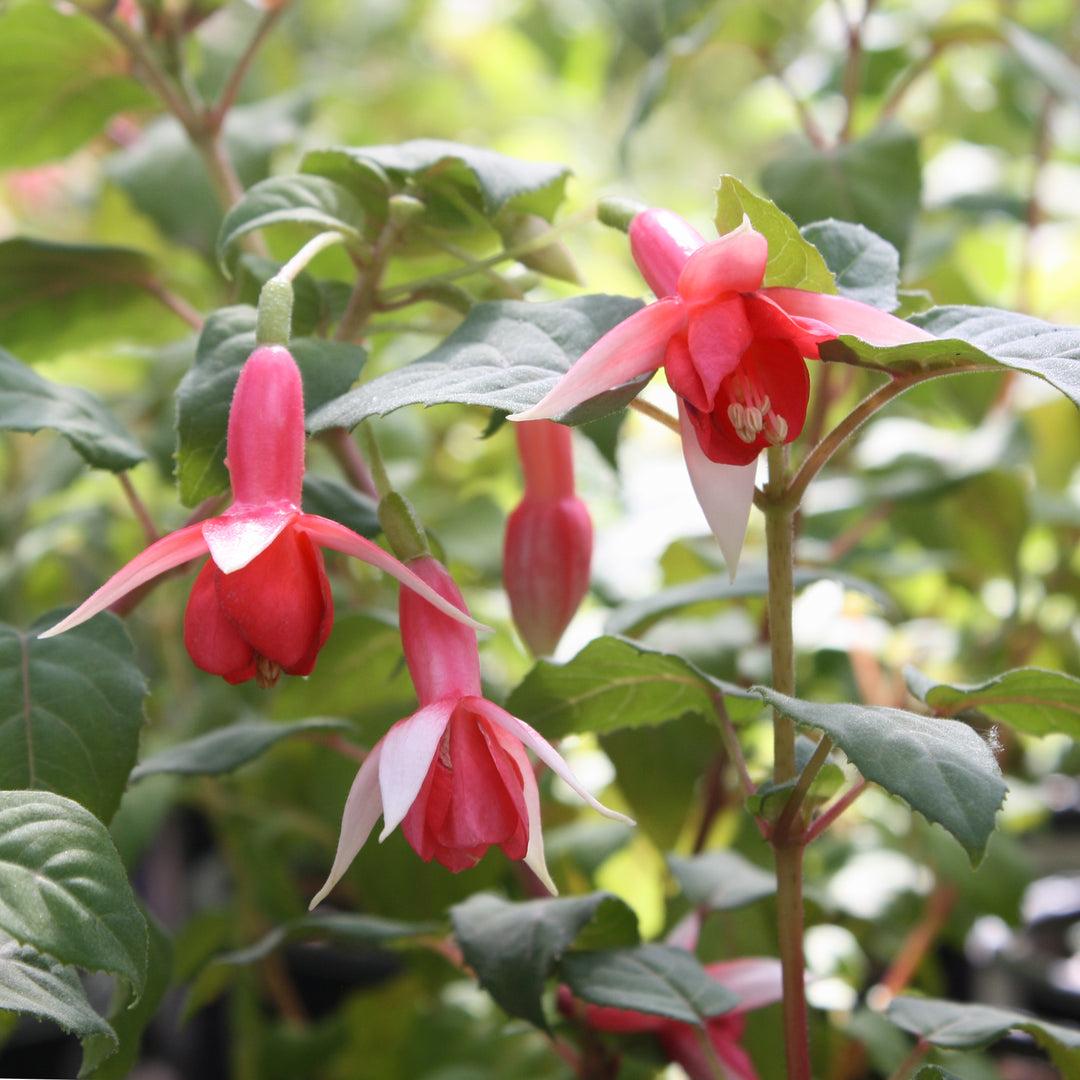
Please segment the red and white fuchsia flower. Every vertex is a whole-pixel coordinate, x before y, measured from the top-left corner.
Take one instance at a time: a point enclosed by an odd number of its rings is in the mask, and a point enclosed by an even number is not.
[[[738,561],[754,491],[754,462],[762,449],[792,441],[802,432],[811,387],[804,358],[819,359],[818,345],[848,333],[881,347],[929,339],[927,332],[871,306],[848,298],[786,287],[762,287],[768,255],[768,241],[745,220],[740,227],[708,243],[687,222],[669,211],[653,208],[634,217],[629,230],[633,258],[658,299],[611,330],[594,344],[537,405],[510,418],[519,421],[556,417],[596,395],[663,366],[678,399],[684,454],[695,493],[733,573]]]
[[[570,429],[551,421],[541,420],[516,425],[515,433],[525,480],[524,497],[508,518],[504,543],[503,582],[509,598],[514,623],[529,649],[537,656],[551,655],[589,588],[592,541],[592,524],[587,507],[575,493]]]
[[[256,678],[261,686],[273,685],[281,674],[309,675],[333,624],[333,605],[320,547],[326,547],[352,555],[388,573],[454,618],[474,623],[394,557],[341,524],[300,510],[305,447],[303,393],[299,370],[287,349],[279,346],[257,346],[241,370],[230,410],[227,443],[233,502],[222,515],[188,526],[160,539],[129,562],[71,614],[40,636],[53,636],[82,623],[139,586],[170,569],[205,554],[210,555],[193,585],[185,616],[184,643],[197,666],[234,684]]]
[[[491,845],[500,847],[510,859],[523,859],[552,893],[556,891],[545,862],[537,783],[526,747],[595,809],[614,820],[630,820],[602,805],[582,786],[558,752],[533,728],[483,697],[475,631],[402,590],[399,600],[400,624],[406,661],[417,692],[420,709],[392,726],[363,762],[346,800],[337,850],[329,877],[310,904],[313,908],[330,892],[365,843],[381,814],[383,818],[382,841],[401,823],[406,839],[425,861],[435,860],[455,873],[475,865]],[[467,608],[447,569],[427,555],[409,563],[416,574],[464,613]]]

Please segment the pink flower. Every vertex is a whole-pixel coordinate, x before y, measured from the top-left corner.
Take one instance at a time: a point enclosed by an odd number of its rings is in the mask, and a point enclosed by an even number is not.
[[[300,512],[305,445],[302,382],[292,355],[281,346],[260,346],[249,356],[239,376],[229,416],[227,459],[234,501],[222,515],[178,530],[154,543],[128,563],[71,614],[40,636],[53,636],[82,623],[150,579],[199,556],[211,554],[193,585],[185,616],[184,643],[197,666],[234,684],[255,678],[261,687],[275,684],[281,673],[309,675],[333,624],[333,606],[320,548],[328,547],[356,557],[385,571],[453,617],[477,625],[396,559],[371,542],[332,520]]]
[[[733,573],[737,564],[754,491],[754,462],[762,449],[792,441],[802,432],[809,395],[809,375],[803,358],[819,359],[818,345],[848,333],[878,345],[894,345],[929,339],[931,335],[872,306],[843,297],[790,288],[762,286],[768,255],[768,241],[745,220],[740,227],[708,244],[687,222],[667,210],[653,209],[637,215],[630,226],[631,249],[639,269],[659,299],[625,320],[594,344],[537,405],[510,418],[525,421],[558,416],[594,396],[662,366],[678,398],[684,455],[695,493]]]
[[[504,544],[503,579],[515,625],[529,649],[537,656],[551,655],[588,590],[592,547],[592,524],[586,505],[575,494],[570,429],[545,419],[517,425],[515,432],[525,479],[525,496],[508,518]]]
[[[337,852],[328,878],[311,903],[312,908],[329,894],[366,841],[380,815],[384,818],[380,842],[400,824],[409,843],[426,862],[434,859],[455,873],[476,864],[491,845],[499,846],[511,859],[523,859],[552,893],[556,891],[546,867],[540,817],[539,792],[526,747],[600,813],[623,822],[629,819],[604,807],[584,789],[557,751],[534,729],[483,697],[475,632],[402,591],[399,600],[400,623],[406,660],[421,707],[407,718],[395,723],[368,755],[355,778],[345,804]],[[467,608],[447,569],[427,555],[410,563],[418,575],[463,612]]]
[[[668,1059],[680,1065],[692,1080],[717,1080],[713,1057],[729,1080],[759,1080],[748,1053],[740,1042],[745,1029],[745,1012],[779,1001],[782,991],[780,962],[772,958],[747,958],[706,965],[705,970],[716,981],[739,995],[740,1003],[727,1013],[706,1020],[704,1033],[695,1025],[651,1014],[609,1007],[586,1005],[584,1013],[585,1023],[599,1032],[654,1033]],[[575,1015],[574,1000],[568,988],[561,986],[558,996],[559,1007],[567,1015]]]

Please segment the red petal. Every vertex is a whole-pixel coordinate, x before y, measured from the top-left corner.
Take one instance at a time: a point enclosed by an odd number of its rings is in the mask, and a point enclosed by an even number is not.
[[[184,637],[185,645],[194,663],[201,669],[211,674],[220,675],[233,684],[246,681],[254,676],[256,667],[254,650],[233,623],[223,614],[214,585],[216,568],[212,560],[207,560],[194,583],[186,609],[184,624]]]

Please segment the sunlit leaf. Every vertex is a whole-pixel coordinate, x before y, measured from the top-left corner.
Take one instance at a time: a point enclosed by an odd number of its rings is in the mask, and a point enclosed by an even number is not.
[[[924,716],[898,709],[847,704],[829,704],[799,700],[760,686],[757,690],[774,708],[797,722],[826,732],[866,778],[901,798],[929,820],[940,824],[960,842],[975,864],[982,858],[1007,788],[991,749],[978,733],[960,721]]]
[[[49,381],[0,348],[0,428],[31,433],[50,428],[63,436],[90,466],[117,471],[128,469],[145,459],[146,455],[99,399],[81,387],[60,385]]]
[[[328,404],[308,419],[312,432],[335,426],[352,427],[370,415],[382,415],[409,404],[431,405],[454,402],[516,412],[535,404],[586,349],[613,327],[641,307],[641,302],[618,296],[592,295],[542,303],[495,301],[477,305],[458,328],[435,349],[416,361],[369,381]],[[587,402],[573,413],[574,422],[585,422],[620,408],[636,395],[641,385],[636,382]]]
[[[543,988],[558,959],[591,922],[613,919],[624,925],[623,901],[609,894],[594,893],[587,896],[513,903],[488,894],[478,894],[451,909],[454,932],[469,966],[475,971],[481,985],[508,1014],[526,1019],[544,1031],[548,1028],[541,1002]]]
[[[659,944],[645,944],[634,947],[596,951],[569,952],[559,962],[559,973],[576,996],[595,1005],[636,1011],[693,1024],[701,1024],[710,1017],[728,1012],[738,1004],[739,996],[711,978],[694,956],[683,950]]]
[[[147,689],[125,629],[118,618],[106,613],[59,636],[42,640],[36,634],[59,621],[60,612],[37,621],[28,633],[0,624],[0,742],[5,747],[0,759],[0,788],[46,790],[75,800],[106,822],[117,809],[137,755],[139,736],[144,721],[142,705]]]
[[[44,791],[0,791],[0,929],[19,943],[66,964],[120,975],[130,983],[136,994],[141,993],[147,972],[147,927],[109,833],[97,819],[76,802]]]

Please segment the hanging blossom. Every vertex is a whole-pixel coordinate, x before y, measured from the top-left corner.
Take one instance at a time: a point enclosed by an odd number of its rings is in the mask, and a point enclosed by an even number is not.
[[[540,420],[516,425],[515,433],[525,481],[524,497],[508,518],[504,542],[503,579],[515,625],[529,649],[538,657],[552,654],[588,590],[592,549],[592,524],[587,507],[575,493],[570,429],[548,420]]]
[[[452,617],[476,625],[393,556],[341,524],[300,510],[305,447],[303,393],[299,370],[287,348],[261,345],[249,356],[240,373],[230,410],[226,447],[233,499],[223,515],[185,527],[157,541],[129,562],[71,614],[39,636],[50,637],[82,623],[149,580],[202,555],[211,555],[196,578],[185,613],[183,640],[195,665],[234,684],[255,678],[260,686],[274,685],[282,673],[309,675],[333,625],[333,605],[320,547],[326,547],[352,555],[389,574]]]
[[[336,855],[327,881],[312,900],[312,908],[328,895],[365,843],[381,814],[383,818],[382,841],[400,824],[407,841],[425,861],[435,860],[455,873],[475,865],[493,844],[512,859],[523,859],[549,891],[556,892],[545,862],[537,784],[526,747],[595,809],[609,818],[630,823],[628,818],[603,806],[586,790],[557,751],[535,729],[483,697],[475,631],[402,590],[399,599],[400,625],[406,662],[417,693],[420,709],[392,726],[366,757],[346,798]],[[460,592],[442,563],[429,555],[410,561],[411,569],[462,612],[467,611]]]
[[[568,987],[559,987],[557,1002],[561,1011],[567,1016],[580,1016],[593,1030],[617,1033],[648,1033],[654,1035],[667,1059],[681,1066],[690,1080],[717,1080],[717,1063],[728,1080],[759,1080],[751,1059],[741,1042],[745,1027],[747,1012],[779,1001],[782,994],[781,964],[778,959],[764,957],[738,959],[705,965],[705,970],[710,977],[739,996],[739,1003],[725,1014],[705,1019],[704,1032],[696,1025],[634,1010],[580,1004],[573,997]]]
[[[873,306],[847,298],[787,287],[762,287],[768,256],[768,241],[744,219],[742,226],[708,243],[686,221],[667,210],[651,209],[635,215],[629,230],[632,254],[640,271],[658,299],[608,332],[583,355],[537,405],[510,418],[521,421],[556,417],[598,394],[662,367],[679,400],[679,417],[684,456],[695,493],[733,575],[736,568],[753,499],[756,457],[766,447],[791,442],[802,432],[811,385],[804,358],[819,359],[819,345],[849,333],[877,346],[890,346],[931,339],[932,335]]]

